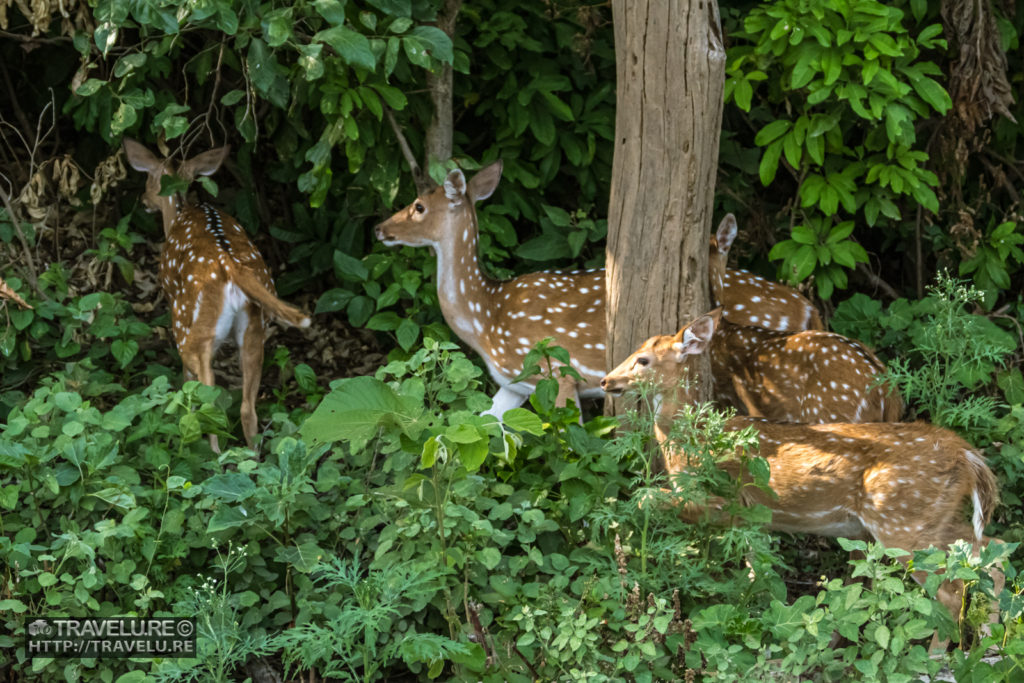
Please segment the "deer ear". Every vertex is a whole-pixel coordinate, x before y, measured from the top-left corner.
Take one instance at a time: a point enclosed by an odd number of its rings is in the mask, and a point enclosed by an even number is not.
[[[676,354],[676,362],[681,363],[687,355],[696,355],[704,352],[710,343],[714,333],[716,321],[712,314],[706,314],[691,323],[677,334],[672,347]]]
[[[150,151],[144,146],[131,138],[125,137],[122,144],[129,164],[137,171],[148,172],[155,171],[160,165],[160,160]]]
[[[230,150],[230,146],[226,145],[225,146],[202,153],[182,163],[177,174],[182,178],[188,180],[193,180],[197,175],[208,176],[217,171],[227,157]]]
[[[731,246],[737,235],[737,226],[735,217],[732,213],[728,213],[722,220],[717,230],[716,236],[719,252],[726,255],[730,251]]]
[[[454,169],[448,173],[443,185],[446,197],[452,202],[459,203],[466,192],[466,180],[463,172],[459,169]]]
[[[503,167],[503,162],[499,160],[480,170],[469,182],[468,196],[474,202],[486,199],[492,195],[496,188],[500,179]]]

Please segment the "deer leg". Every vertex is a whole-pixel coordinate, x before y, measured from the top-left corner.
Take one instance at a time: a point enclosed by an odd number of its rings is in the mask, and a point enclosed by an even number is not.
[[[759,409],[748,391],[745,383],[736,375],[732,379],[735,393],[745,408],[749,416],[754,417],[764,417],[763,413]]]
[[[213,337],[198,339],[189,336],[181,347],[180,352],[186,377],[190,376],[209,386],[216,386],[212,368],[213,342]],[[218,438],[215,434],[210,434],[209,439],[211,448],[215,453],[220,453]]]
[[[255,404],[259,390],[264,352],[264,326],[260,309],[250,303],[246,308],[248,319],[240,345],[240,362],[243,380],[242,397],[240,412],[242,427],[247,447],[252,448],[258,425]]]
[[[507,387],[501,387],[492,400],[492,407],[481,414],[485,415],[489,415],[501,420],[506,411],[519,406],[527,399],[528,395],[517,392],[506,386]]]
[[[580,410],[579,420],[579,424],[583,425],[582,409],[577,380],[571,377],[566,376],[562,376],[557,379],[559,389],[555,401],[555,407],[565,407],[570,398],[574,401],[576,406]]]
[[[212,360],[214,353],[216,321],[222,307],[222,297],[216,288],[207,288],[201,293],[205,296],[195,313],[193,320],[187,322],[188,328],[179,347],[179,352],[182,359],[184,374],[187,379],[195,379],[209,386],[216,386],[212,365]],[[211,448],[215,453],[220,453],[218,438],[212,433],[209,438]]]

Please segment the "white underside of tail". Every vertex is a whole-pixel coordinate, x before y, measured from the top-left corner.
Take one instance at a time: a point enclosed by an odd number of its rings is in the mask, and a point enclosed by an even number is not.
[[[249,299],[241,289],[230,281],[224,288],[222,309],[217,321],[215,331],[215,347],[218,347],[232,334],[236,343],[240,348],[246,327],[248,326],[248,316],[245,309]]]
[[[976,485],[972,490],[972,499],[973,509],[972,522],[975,534],[975,540],[980,542],[983,536],[985,523],[982,505]],[[975,452],[967,450],[966,455],[973,465],[984,467],[984,462]]]

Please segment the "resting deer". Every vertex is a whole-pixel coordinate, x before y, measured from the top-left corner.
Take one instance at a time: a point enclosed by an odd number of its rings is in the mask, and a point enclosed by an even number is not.
[[[793,333],[808,329],[823,330],[824,326],[817,311],[811,302],[793,288],[744,271],[727,268],[728,253],[737,234],[736,218],[730,213],[723,218],[715,235],[710,239],[709,260],[709,277],[713,298],[723,309],[724,318],[733,324],[758,327],[771,331]]]
[[[752,486],[742,488],[741,503],[766,505],[772,512],[771,530],[869,540],[910,552],[934,546],[943,549],[960,539],[972,542],[976,554],[989,539],[982,533],[998,500],[997,481],[981,455],[954,433],[925,423],[888,423],[800,425],[780,424],[749,417],[735,417],[728,422],[726,429],[737,430],[753,425],[759,432],[759,454],[768,461],[775,498]],[[695,402],[691,389],[680,381],[696,371],[695,357],[709,349],[715,329],[716,316],[703,315],[673,335],[655,336],[600,381],[606,392],[616,395],[645,378],[653,382],[660,396],[655,433],[663,448],[666,471],[673,477],[686,468],[685,456],[666,443],[673,419],[681,405]],[[958,580],[941,585],[937,597],[959,620],[964,586]],[[714,519],[715,501],[706,506],[684,503],[679,516],[691,522],[709,513]],[[740,476],[738,461],[726,460],[719,465],[734,477]],[[972,508],[970,525],[961,520],[965,502]],[[993,574],[998,595],[1005,577]]]
[[[211,362],[216,349],[230,336],[239,346],[243,382],[240,415],[246,443],[251,447],[257,430],[255,403],[259,388],[264,350],[265,313],[289,325],[308,327],[311,319],[299,309],[278,299],[270,273],[261,256],[239,223],[230,216],[207,204],[196,206],[186,203],[183,196],[160,196],[161,177],[173,174],[190,183],[198,175],[211,175],[219,168],[230,150],[227,146],[205,152],[175,166],[170,160],[160,159],[136,141],[125,138],[124,147],[129,163],[134,169],[149,174],[143,201],[148,211],[160,211],[166,239],[161,250],[160,282],[171,308],[173,336],[182,360],[186,377],[213,386],[215,382]],[[215,451],[219,450],[216,435],[210,435],[210,444]]]
[[[478,258],[478,226],[475,203],[491,196],[500,180],[502,165],[500,160],[480,170],[468,183],[461,169],[449,172],[443,184],[417,197],[415,201],[375,227],[377,239],[387,245],[430,246],[436,251],[439,301],[445,321],[465,343],[482,356],[492,377],[500,385],[488,414],[501,418],[504,412],[523,403],[536,387],[528,382],[512,383],[523,367],[524,357],[535,343],[547,337],[570,352],[572,366],[581,374],[582,383],[560,378],[559,404],[569,397],[601,397],[598,384],[605,371],[605,277],[603,268],[567,273],[535,272],[501,282],[490,278],[481,270]]]
[[[735,325],[720,318],[720,308],[710,314],[715,316],[717,328],[709,349],[716,399],[752,416],[780,421],[809,424],[844,422],[896,422],[902,417],[903,403],[897,390],[887,384],[879,384],[877,377],[885,372],[885,366],[869,349],[858,342],[835,333],[816,330],[808,330],[788,335],[769,332],[760,328]]]

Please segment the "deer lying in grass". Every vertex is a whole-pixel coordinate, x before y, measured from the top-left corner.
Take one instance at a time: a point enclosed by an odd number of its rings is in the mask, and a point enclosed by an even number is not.
[[[414,202],[375,227],[377,239],[387,245],[431,246],[437,254],[438,295],[444,320],[464,342],[481,355],[499,388],[487,413],[499,418],[508,410],[522,404],[536,387],[527,381],[512,383],[522,369],[526,353],[539,341],[548,337],[569,351],[573,367],[581,374],[582,382],[560,377],[559,406],[569,397],[599,398],[602,394],[598,383],[605,372],[605,269],[566,273],[534,272],[501,282],[490,278],[481,270],[478,258],[478,226],[475,203],[492,195],[500,179],[502,167],[500,160],[480,170],[468,183],[461,169],[451,170],[443,184],[419,196]]]
[[[815,329],[784,335],[757,328],[730,324],[717,309],[710,314],[716,318],[716,330],[709,349],[716,399],[750,416],[780,421],[808,424],[843,422],[896,422],[902,417],[903,403],[897,390],[887,384],[879,384],[876,378],[886,370],[884,365],[865,345],[835,333]]]
[[[161,178],[173,174],[190,183],[197,175],[211,175],[220,167],[230,150],[227,146],[208,151],[178,164],[157,157],[136,141],[126,138],[123,144],[129,163],[134,169],[149,174],[143,202],[148,210],[161,212],[166,239],[161,250],[159,279],[171,307],[172,333],[183,363],[186,379],[196,379],[212,387],[215,383],[211,362],[217,348],[230,336],[239,347],[243,384],[240,414],[246,443],[251,448],[258,428],[255,402],[259,389],[264,349],[265,314],[291,325],[308,328],[311,319],[299,309],[278,299],[270,273],[261,256],[240,224],[232,217],[209,205],[190,206],[181,195],[160,196]],[[210,445],[219,452],[217,435],[210,435]]]
[[[870,540],[910,552],[934,546],[943,550],[958,539],[973,543],[975,555],[990,539],[982,533],[998,500],[997,481],[982,457],[967,443],[951,432],[925,423],[887,423],[800,425],[775,423],[756,418],[735,417],[726,424],[731,431],[753,425],[759,432],[759,454],[767,460],[771,472],[770,484],[777,498],[753,486],[742,487],[741,504],[763,504],[772,511],[771,530]],[[662,446],[666,472],[672,477],[686,469],[686,457],[665,443],[678,408],[696,400],[682,380],[694,376],[697,355],[708,351],[715,331],[716,315],[703,315],[673,335],[655,336],[600,381],[609,394],[619,394],[643,379],[651,380],[659,392],[655,434]],[[937,597],[959,621],[964,587],[961,580],[941,584]],[[716,512],[714,501],[703,507],[687,501],[680,506],[680,517],[690,522]],[[734,477],[739,476],[738,461],[726,460],[719,465]],[[993,571],[996,595],[1001,590],[1005,577]],[[970,525],[961,520],[966,502],[972,510]]]

